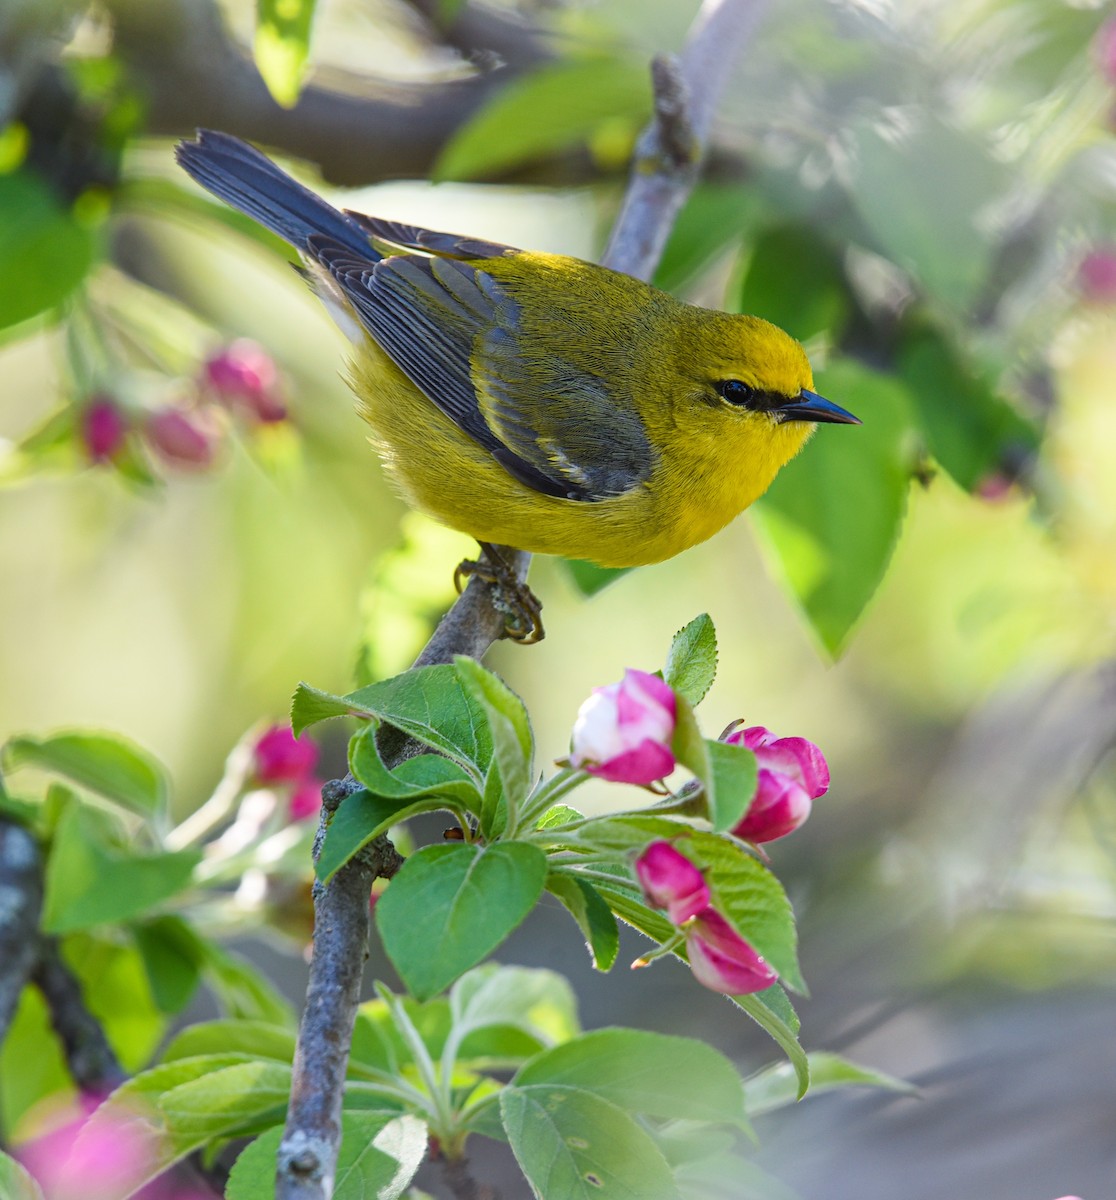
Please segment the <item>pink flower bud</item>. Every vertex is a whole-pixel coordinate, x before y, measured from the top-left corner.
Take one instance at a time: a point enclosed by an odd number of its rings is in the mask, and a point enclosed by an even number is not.
[[[274,361],[264,348],[251,339],[237,339],[205,362],[203,369],[203,381],[220,402],[231,408],[238,408],[261,422],[276,422],[286,418],[287,410],[280,397],[280,386],[278,370]]]
[[[1092,251],[1085,256],[1078,268],[1078,283],[1081,294],[1088,301],[1100,304],[1109,304],[1116,303],[1116,247],[1104,247]]]
[[[659,677],[629,668],[621,682],[596,689],[580,707],[572,734],[571,765],[609,781],[646,785],[663,778],[673,770],[675,761],[670,745],[675,725],[676,702],[672,690]]]
[[[261,783],[305,783],[318,762],[318,746],[305,734],[296,739],[290,726],[276,724],[269,727],[257,740],[254,749],[254,776]]]
[[[107,396],[99,395],[93,397],[81,413],[81,437],[91,462],[100,463],[111,460],[122,448],[128,431],[128,423],[121,409]]]
[[[288,810],[290,818],[295,821],[303,820],[317,817],[321,807],[321,791],[323,784],[321,780],[313,777],[307,777],[295,787],[288,802]]]
[[[650,843],[635,862],[636,874],[649,905],[666,910],[670,921],[676,925],[682,925],[710,904],[710,890],[700,869],[678,851],[669,841],[661,840]]]
[[[145,423],[145,435],[152,448],[172,466],[204,469],[212,464],[219,439],[219,432],[214,422],[202,411],[167,406],[152,413]]]
[[[1109,85],[1116,87],[1116,18],[1110,18],[1101,27],[1096,36],[1093,46],[1094,57],[1101,73]]]
[[[758,767],[757,788],[748,810],[732,831],[735,836],[756,843],[768,842],[787,835],[799,827],[809,816],[813,801],[828,790],[830,779],[827,763],[819,748],[804,738],[778,738],[765,727],[757,726],[735,731],[725,739],[728,743],[743,745],[755,753]]]
[[[698,914],[687,930],[686,941],[687,954],[694,977],[709,989],[728,994],[744,994],[763,990],[777,981],[777,974],[755,950],[736,932],[722,915],[712,908],[707,908]]]

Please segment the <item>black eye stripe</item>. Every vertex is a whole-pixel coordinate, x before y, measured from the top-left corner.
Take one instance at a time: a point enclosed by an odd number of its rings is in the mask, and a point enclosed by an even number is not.
[[[737,379],[729,379],[718,382],[715,386],[717,393],[727,402],[735,406],[755,411],[770,411],[789,402],[789,398],[777,392],[755,388]]]

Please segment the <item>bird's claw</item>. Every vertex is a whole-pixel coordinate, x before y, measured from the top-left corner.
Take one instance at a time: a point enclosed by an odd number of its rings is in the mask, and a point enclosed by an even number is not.
[[[493,605],[505,616],[504,636],[523,645],[530,645],[541,641],[545,635],[541,619],[542,604],[525,582],[520,580],[498,549],[489,543],[482,542],[480,559],[462,561],[454,571],[454,584],[460,595],[469,579],[475,577],[489,584],[492,590]]]

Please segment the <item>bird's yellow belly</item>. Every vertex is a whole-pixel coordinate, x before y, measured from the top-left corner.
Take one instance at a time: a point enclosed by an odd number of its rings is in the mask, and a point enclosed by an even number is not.
[[[792,450],[759,471],[711,470],[700,454],[676,453],[669,463],[657,463],[648,481],[625,495],[594,502],[565,500],[537,493],[518,481],[416,389],[380,348],[369,342],[350,366],[361,413],[373,431],[372,441],[394,482],[409,504],[444,524],[483,541],[598,563],[608,567],[637,566],[664,560],[710,537],[762,493]]]

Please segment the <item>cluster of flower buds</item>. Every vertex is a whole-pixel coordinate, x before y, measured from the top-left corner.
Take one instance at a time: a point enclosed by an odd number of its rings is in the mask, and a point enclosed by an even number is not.
[[[658,676],[629,668],[620,682],[596,689],[580,708],[572,732],[569,764],[604,780],[647,786],[660,782],[673,771],[676,762],[672,747],[678,705],[672,689]],[[771,842],[794,831],[808,818],[813,802],[829,788],[829,769],[818,746],[801,737],[779,738],[764,726],[731,727],[724,736],[725,741],[754,751],[758,766],[757,787],[748,810],[732,832],[737,837],[753,843]]]
[[[90,398],[80,416],[79,433],[87,455],[92,463],[111,463],[122,458],[132,437],[147,447],[161,463],[176,470],[207,470],[216,459],[230,416],[255,425],[275,423],[288,417],[275,360],[259,345],[247,339],[237,339],[206,359],[199,370],[190,394],[180,402],[133,413],[108,394],[99,393]]]
[[[679,702],[671,688],[658,676],[629,668],[620,682],[596,689],[580,708],[572,733],[569,764],[604,780],[647,786],[661,782],[677,765],[672,746]],[[704,985],[719,992],[741,994],[762,990],[776,982],[776,973],[713,905],[710,889],[701,870],[670,841],[658,840],[646,847],[636,860],[635,871],[649,906],[663,910],[684,939],[693,974]],[[830,780],[827,762],[817,745],[801,737],[780,738],[763,726],[740,727],[739,721],[723,735],[723,741],[752,750],[757,762],[757,786],[745,814],[730,833],[753,844],[775,841],[798,829],[809,816],[813,801],[826,793]]]
[[[317,816],[320,806],[323,781],[315,775],[319,754],[318,746],[305,734],[296,738],[288,725],[275,724],[267,728],[254,743],[252,775],[256,783],[273,788],[283,787],[289,790],[288,811],[291,818],[297,821]]]
[[[665,910],[670,921],[684,931],[687,956],[696,979],[711,990],[731,994],[745,994],[765,989],[775,983],[778,975],[713,905],[710,890],[701,870],[668,841],[656,841],[647,846],[635,862],[636,874],[649,905]]]

